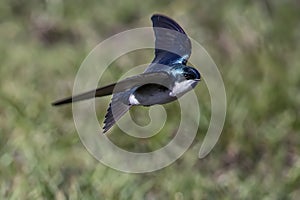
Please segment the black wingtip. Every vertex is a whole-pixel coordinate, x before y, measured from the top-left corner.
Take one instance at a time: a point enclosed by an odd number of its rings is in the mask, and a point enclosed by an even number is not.
[[[105,129],[103,126],[103,130],[102,134],[105,135],[106,135],[106,134],[108,130],[109,129]]]
[[[157,20],[159,20],[159,18],[165,18],[170,19],[170,18],[164,15],[160,14],[153,14],[151,17],[151,21],[153,22]]]
[[[113,104],[110,103],[106,113],[104,121],[103,134],[104,134],[114,125],[115,121],[112,113],[112,110],[111,105]]]
[[[155,18],[156,17],[160,17],[167,18],[173,20],[171,18],[163,14],[161,14],[155,13],[157,14],[153,14],[151,17],[151,19]]]

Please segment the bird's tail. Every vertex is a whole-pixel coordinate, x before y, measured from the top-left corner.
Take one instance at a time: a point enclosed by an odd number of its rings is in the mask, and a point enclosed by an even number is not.
[[[53,106],[57,106],[69,103],[76,102],[93,98],[98,97],[100,97],[110,95],[113,93],[113,90],[116,84],[117,83],[115,83],[93,90],[77,95],[70,97],[65,98],[54,102],[52,104]]]
[[[93,98],[97,95],[95,95],[95,90],[94,90],[92,91],[91,91],[77,95],[72,97],[68,97],[54,102],[52,104],[53,106],[57,106],[69,103],[80,101]]]

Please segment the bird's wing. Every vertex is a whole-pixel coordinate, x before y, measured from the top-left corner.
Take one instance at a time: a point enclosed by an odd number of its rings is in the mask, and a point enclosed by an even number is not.
[[[191,53],[191,44],[190,40],[182,28],[173,20],[168,17],[161,15],[156,14],[151,17],[152,22],[156,40],[155,41],[155,57],[153,63],[168,65],[176,63],[184,64],[185,65]]]
[[[109,105],[107,112],[105,116],[103,131],[103,133],[106,133],[121,117],[128,111],[131,106],[124,103],[123,103],[122,99],[124,98],[123,95],[123,93],[116,93],[118,94],[114,94],[110,104]]]
[[[52,103],[52,105],[56,106],[65,104],[84,100],[96,97],[100,97],[113,94],[114,93],[124,92],[124,91],[147,84],[152,83],[159,84],[163,85],[167,87],[171,87],[172,79],[172,78],[168,73],[161,71],[163,72],[153,72],[145,73],[135,76],[127,78],[117,83],[114,83],[100,88],[83,93],[75,96],[62,99]]]

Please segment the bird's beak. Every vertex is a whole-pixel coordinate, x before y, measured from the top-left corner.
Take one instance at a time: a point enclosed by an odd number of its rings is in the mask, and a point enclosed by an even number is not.
[[[194,79],[194,81],[198,81],[197,82],[202,80],[200,79]]]

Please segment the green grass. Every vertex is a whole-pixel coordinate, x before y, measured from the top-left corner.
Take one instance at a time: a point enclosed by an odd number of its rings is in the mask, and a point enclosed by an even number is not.
[[[0,199],[195,199],[297,199],[300,194],[300,67],[299,61],[300,49],[300,4],[295,1],[239,1],[235,0],[202,2],[194,0],[188,1],[138,1],[128,0],[117,3],[110,1],[45,1],[5,0],[0,2],[0,88]],[[95,160],[86,150],[80,141],[73,122],[71,107],[53,108],[50,104],[55,98],[70,95],[77,70],[89,51],[100,42],[113,34],[132,28],[151,25],[149,17],[154,13],[163,13],[179,21],[189,35],[203,44],[215,61],[223,77],[226,89],[228,106],[225,126],[220,139],[210,155],[201,161],[197,158],[200,145],[208,125],[210,114],[210,105],[209,98],[204,81],[197,88],[202,113],[199,130],[194,143],[180,159],[168,167],[155,172],[143,174],[126,174],[107,167]],[[174,124],[170,118],[164,133],[148,142],[130,139],[116,128],[110,136],[114,142],[127,149],[142,149],[146,143],[150,149],[158,148],[171,137],[170,133]],[[125,61],[115,62],[116,72],[110,72],[113,78],[118,77],[136,63],[144,63],[147,57],[151,61],[152,51],[145,51],[143,56],[131,56]],[[104,105],[99,105],[99,121],[103,122],[103,115],[110,98],[105,98]],[[176,112],[169,108],[173,105],[166,105],[170,116]]]

